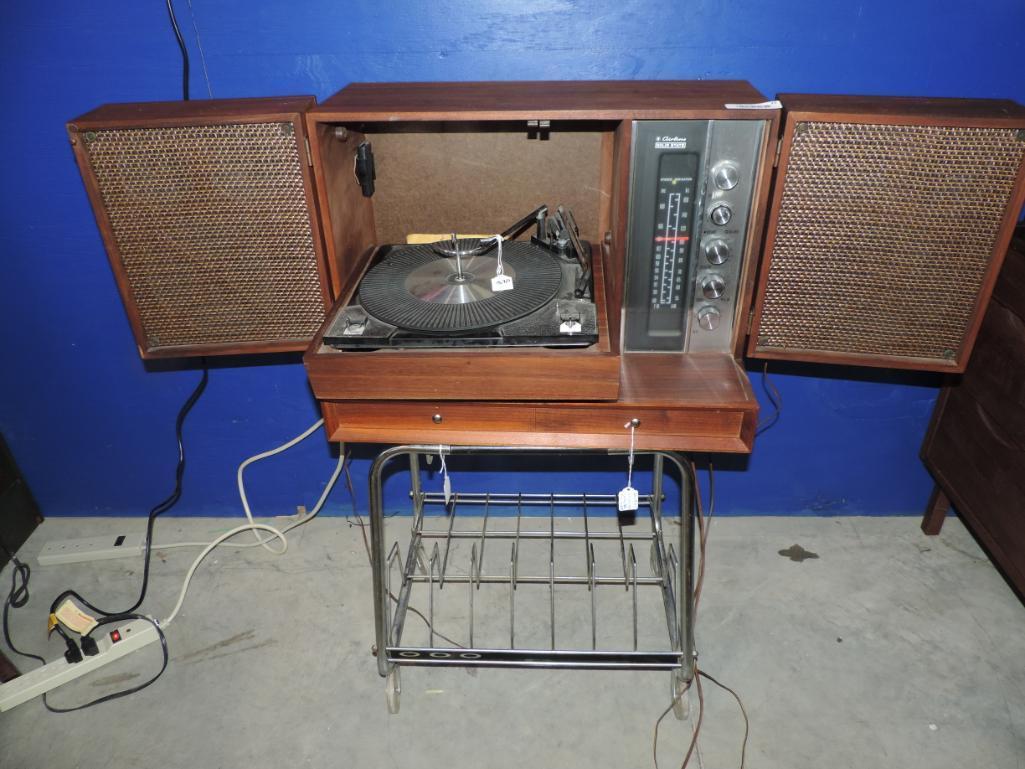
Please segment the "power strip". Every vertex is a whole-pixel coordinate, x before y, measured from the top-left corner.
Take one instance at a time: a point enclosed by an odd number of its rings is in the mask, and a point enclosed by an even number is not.
[[[97,669],[151,643],[159,640],[159,636],[153,625],[144,620],[132,620],[117,626],[105,626],[96,632],[98,652],[95,656],[85,656],[81,662],[69,663],[62,657],[0,685],[0,712],[7,711],[18,705]],[[115,636],[121,640],[114,641]]]
[[[66,564],[140,556],[144,553],[145,538],[144,534],[134,534],[122,535],[114,534],[101,536],[49,542],[44,546],[37,557],[38,563],[43,566]]]

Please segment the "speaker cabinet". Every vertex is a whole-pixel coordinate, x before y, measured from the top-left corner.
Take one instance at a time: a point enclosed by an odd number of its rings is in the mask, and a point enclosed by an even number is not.
[[[333,296],[327,280],[303,115],[316,102],[310,97],[105,105],[68,123],[68,132],[142,357],[146,358],[303,350],[314,335]]]
[[[963,371],[1025,196],[1025,109],[1011,101],[780,95],[786,113],[748,350],[753,357],[957,372]]]

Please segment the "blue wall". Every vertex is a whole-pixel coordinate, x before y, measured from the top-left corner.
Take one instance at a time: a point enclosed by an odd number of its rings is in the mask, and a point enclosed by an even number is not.
[[[848,3],[788,2],[521,1],[343,2],[336,0],[177,0],[178,13],[193,58],[193,95],[214,97],[311,93],[323,99],[350,81],[496,79],[745,78],[768,95],[791,91],[1025,98],[1022,63],[1025,2],[994,0],[984,6],[929,0]],[[179,98],[180,61],[162,2],[61,2],[4,4],[0,14],[3,173],[0,191],[0,336],[3,352],[0,380],[0,425],[46,514],[140,514],[170,490],[175,454],[173,416],[199,376],[194,369],[146,368],[138,357],[64,131],[64,121],[103,102]],[[937,389],[934,378],[796,367],[773,376],[786,404],[780,422],[761,438],[751,461],[721,461],[720,510],[729,513],[910,513],[922,508],[931,483],[916,456]],[[235,514],[234,470],[240,459],[290,438],[318,417],[301,365],[295,359],[219,365],[187,426],[190,468],[179,514]],[[333,461],[320,435],[299,449],[251,472],[256,513],[278,513],[317,497]],[[369,449],[353,468],[362,500]],[[348,500],[338,492],[328,509],[343,512]],[[597,473],[598,485],[615,486],[621,478]]]

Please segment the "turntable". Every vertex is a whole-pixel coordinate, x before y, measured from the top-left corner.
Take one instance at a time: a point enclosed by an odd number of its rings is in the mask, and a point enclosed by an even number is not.
[[[541,206],[499,235],[487,237],[450,237],[433,242],[382,246],[349,303],[338,311],[324,333],[323,343],[338,350],[370,350],[380,348],[531,347],[588,347],[599,340],[598,322],[594,301],[590,245],[581,241],[572,211],[561,206],[550,217],[547,206]],[[529,241],[512,240],[532,225],[537,229]]]

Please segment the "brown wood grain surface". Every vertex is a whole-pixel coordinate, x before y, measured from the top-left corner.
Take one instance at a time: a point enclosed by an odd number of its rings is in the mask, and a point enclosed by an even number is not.
[[[999,126],[1009,124],[1025,126],[1025,107],[1011,100],[963,98],[914,97],[855,95],[781,93],[777,96],[787,114],[802,119],[830,120],[830,116],[842,121],[871,122],[876,119],[883,123],[895,120],[923,124],[955,124],[963,120],[972,125]]]
[[[766,310],[766,294],[779,221],[785,204],[784,187],[797,125],[806,121],[922,125],[968,126],[986,128],[1025,128],[1025,108],[1009,100],[953,99],[792,94],[780,94],[785,110],[779,157],[768,213],[765,238],[751,312],[752,319],[746,353],[753,358],[955,373],[963,372],[970,357],[983,316],[1005,256],[1016,223],[1025,201],[1025,163],[1020,167],[1014,187],[1002,216],[1001,223],[980,288],[976,295],[968,327],[953,358],[949,360],[892,355],[869,355],[819,350],[777,349],[759,347],[759,329]],[[857,258],[858,242],[837,246],[848,250],[853,260]],[[815,223],[809,222],[809,237],[814,237]],[[936,286],[922,286],[923,290],[936,290]]]
[[[779,110],[766,114],[767,123],[761,146],[760,163],[754,178],[754,187],[751,203],[751,218],[744,247],[745,260],[742,266],[733,333],[732,348],[737,359],[742,358],[747,343],[757,280],[761,267],[762,247],[764,240],[775,169],[776,149],[779,141],[780,119]]]
[[[317,206],[320,216],[332,292],[335,298],[347,297],[364,269],[367,252],[377,240],[372,201],[364,196],[353,172],[353,167],[356,149],[365,137],[357,131],[346,131],[344,140],[336,136],[333,127],[306,120],[315,181]]]
[[[386,402],[380,400],[346,401],[321,399],[330,440],[382,443],[446,443],[470,445],[559,446],[581,448],[628,448],[630,435],[625,424],[637,418],[636,448],[688,451],[750,452],[759,409],[746,374],[730,355],[627,354],[623,358],[623,382],[618,400],[607,402],[480,402],[435,400]]]
[[[951,508],[951,502],[940,486],[936,485],[927,504],[921,525],[922,531],[928,535],[935,535],[939,533],[946,517]]]
[[[139,126],[154,127],[172,125],[199,125],[224,122],[267,122],[288,115],[303,113],[315,106],[317,100],[312,96],[292,96],[288,97],[269,97],[156,102],[114,103],[100,106],[70,121],[68,125],[80,130]]]
[[[133,333],[140,356],[145,359],[157,359],[302,351],[309,346],[309,338],[182,345],[157,345],[151,341],[143,324],[132,283],[126,270],[108,210],[88,153],[80,135],[89,131],[134,128],[144,129],[174,126],[192,126],[228,123],[290,122],[293,126],[306,205],[308,211],[319,287],[325,312],[335,298],[329,282],[330,277],[315,192],[315,182],[306,149],[306,125],[303,113],[316,103],[312,96],[244,99],[232,99],[104,105],[68,123],[67,131]],[[240,267],[238,285],[244,285],[249,278]],[[289,312],[287,301],[282,301],[281,313]],[[173,217],[173,209],[156,213]]]
[[[1025,596],[1025,354],[1025,283],[1025,253],[1011,248],[980,330],[976,347],[963,377],[950,377],[937,402],[922,449],[922,460],[938,484],[925,510],[922,527],[927,534],[939,533],[946,510],[952,504],[1020,593]]]
[[[434,83],[353,83],[325,101],[313,112],[317,119],[328,121],[344,120],[473,120],[530,119],[568,120],[591,119],[666,119],[696,117],[765,117],[754,110],[740,111],[726,110],[726,103],[760,103],[766,98],[746,81],[664,81],[529,81]]]

